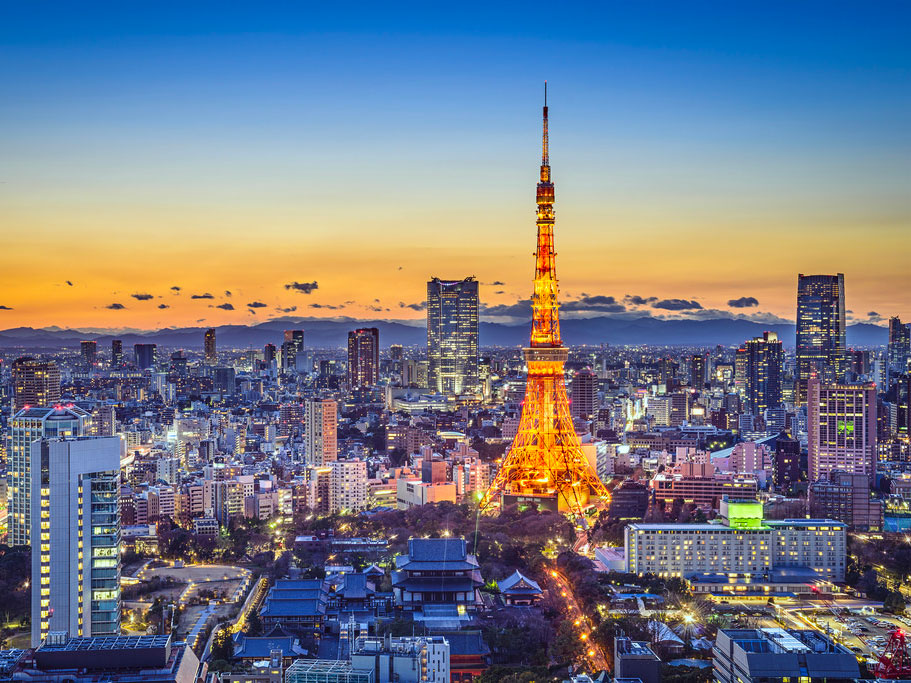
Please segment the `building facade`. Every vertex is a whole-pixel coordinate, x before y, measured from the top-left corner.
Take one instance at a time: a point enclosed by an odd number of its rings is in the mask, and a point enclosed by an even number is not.
[[[871,481],[875,474],[877,435],[876,384],[857,384],[825,383],[815,376],[808,379],[807,386],[808,475],[810,481],[815,481],[837,470],[857,474],[865,474]]]
[[[337,404],[335,400],[327,398],[313,398],[307,400],[305,404],[305,459],[307,464],[311,466],[324,466],[337,459]]]
[[[11,366],[12,390],[12,409],[13,413],[27,406],[51,406],[59,402],[61,397],[61,378],[59,368],[55,362],[39,360],[29,357],[23,357],[14,361]]]
[[[46,439],[33,443],[30,451],[33,476],[31,481],[32,591],[32,646],[38,646],[51,631],[64,631],[75,636],[95,636],[120,635],[120,532],[119,487],[121,442],[118,437],[84,438],[72,439]]]
[[[15,413],[8,423],[9,435],[7,451],[8,471],[8,544],[13,545],[29,545],[31,537],[31,444],[39,439],[70,438],[86,435],[90,420],[87,412],[77,407],[26,407]]]
[[[755,415],[762,415],[768,408],[778,408],[781,404],[781,376],[783,356],[782,343],[775,332],[765,332],[762,336],[747,341],[737,352],[738,356],[743,353],[743,391],[746,408]]]
[[[473,394],[479,392],[478,353],[479,301],[477,280],[472,276],[462,280],[441,280],[435,277],[427,283],[427,345],[429,365],[429,383],[431,391],[448,395]]]
[[[379,330],[375,328],[361,328],[348,333],[348,356],[347,377],[349,390],[360,387],[377,385],[379,380]]]
[[[829,382],[842,381],[845,360],[846,338],[844,276],[840,273],[836,275],[798,275],[796,346],[798,381],[798,403],[804,405],[806,398],[806,384],[813,373]]]

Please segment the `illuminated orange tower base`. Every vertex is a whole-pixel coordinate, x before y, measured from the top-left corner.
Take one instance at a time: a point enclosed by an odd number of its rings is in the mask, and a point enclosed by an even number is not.
[[[539,507],[569,512],[580,518],[594,495],[606,502],[610,495],[583,453],[580,439],[573,427],[565,384],[564,367],[569,352],[563,347],[560,335],[557,296],[558,288],[555,272],[554,231],[554,186],[551,180],[548,149],[548,111],[545,92],[543,147],[540,181],[537,186],[537,246],[533,301],[533,317],[530,347],[523,350],[528,368],[526,391],[517,434],[492,485],[480,502],[483,509],[497,502],[505,505],[535,501]]]

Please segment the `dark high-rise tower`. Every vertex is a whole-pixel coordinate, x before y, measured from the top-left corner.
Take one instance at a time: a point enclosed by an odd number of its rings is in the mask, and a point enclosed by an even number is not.
[[[536,192],[537,216],[537,240],[535,276],[532,300],[532,327],[529,347],[523,350],[527,366],[526,391],[517,433],[491,486],[481,501],[482,509],[498,499],[505,505],[530,501],[547,508],[571,511],[581,522],[592,495],[609,499],[609,494],[582,450],[581,441],[574,429],[565,385],[564,368],[569,352],[562,344],[558,313],[558,283],[555,270],[554,227],[554,189],[549,162],[548,127],[548,111],[545,92],[545,105],[543,111],[543,143],[540,177]]]
[[[846,340],[844,275],[840,273],[836,275],[798,275],[796,347],[798,378],[798,403],[803,404],[806,400],[806,383],[813,372],[825,381],[841,381],[844,370]]]
[[[447,281],[434,278],[427,283],[427,336],[430,390],[449,395],[478,393],[479,389],[478,362],[478,333],[479,309],[478,282],[473,276],[462,280]]]
[[[263,358],[265,363],[270,363],[275,360],[276,354],[276,348],[274,344],[268,343],[264,346]]]
[[[897,374],[908,372],[909,358],[911,355],[911,329],[907,324],[903,324],[900,318],[896,316],[889,319],[888,360],[888,365],[890,372]]]
[[[775,332],[765,332],[763,336],[749,340],[737,351],[738,359],[742,358],[743,376],[743,393],[747,409],[754,414],[762,415],[767,408],[778,408],[781,404],[781,373],[783,356],[782,343]]]
[[[702,390],[707,380],[707,354],[696,354],[691,357],[690,370],[690,386],[696,389]]]
[[[205,332],[204,339],[204,350],[205,362],[208,364],[214,364],[217,362],[216,339],[216,332],[214,328],[210,328]]]
[[[139,343],[134,345],[134,353],[135,363],[138,368],[143,370],[151,368],[156,364],[157,345],[149,343]]]
[[[111,343],[111,368],[120,368],[123,364],[123,345],[122,340],[114,339]]]
[[[287,372],[295,370],[298,353],[304,350],[304,330],[284,330],[284,340],[282,346],[282,369]]]
[[[349,390],[359,387],[376,385],[379,380],[379,330],[375,328],[363,328],[348,332],[348,359],[347,376]]]
[[[81,359],[84,367],[90,369],[94,368],[97,358],[97,341],[82,341],[80,346],[81,350]]]

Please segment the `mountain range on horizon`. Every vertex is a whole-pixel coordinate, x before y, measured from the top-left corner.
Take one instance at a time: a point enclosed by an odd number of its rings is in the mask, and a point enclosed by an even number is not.
[[[776,331],[786,346],[794,347],[795,325],[761,323],[742,319],[664,320],[651,317],[629,318],[602,316],[583,319],[566,319],[561,322],[564,343],[569,346],[610,344],[615,345],[700,346],[737,345],[766,331]],[[375,327],[379,329],[381,346],[387,347],[391,344],[422,345],[426,344],[426,327],[418,321],[293,318],[280,318],[252,325],[224,325],[214,327],[220,348],[263,347],[266,343],[281,344],[283,330],[304,328],[306,346],[317,348],[341,348],[346,346],[348,331],[357,327]],[[113,333],[109,330],[17,327],[0,331],[0,348],[46,349],[76,346],[83,340],[95,340],[103,344],[119,338],[128,347],[136,343],[155,343],[164,347],[201,348],[205,327],[170,328],[144,331],[122,330]],[[530,323],[514,324],[482,322],[479,330],[481,346],[523,346],[528,343]],[[848,346],[881,346],[887,344],[887,328],[868,323],[855,323],[847,327]]]

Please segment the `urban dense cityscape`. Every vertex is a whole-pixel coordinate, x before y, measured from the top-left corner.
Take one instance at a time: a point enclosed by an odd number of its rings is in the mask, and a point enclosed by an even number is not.
[[[568,132],[560,122],[566,105],[545,82],[540,104],[521,113],[542,127],[523,143],[538,172],[526,174],[529,211],[533,182],[535,220],[501,258],[524,258],[526,300],[506,306],[502,281],[477,275],[471,259],[452,258],[410,278],[426,299],[397,306],[412,316],[397,318],[356,270],[341,274],[360,288],[346,304],[314,303],[327,317],[294,316],[297,307],[250,302],[214,283],[193,296],[182,284],[158,291],[124,280],[111,295],[166,316],[180,298],[214,310],[207,318],[138,327],[57,323],[0,329],[0,682],[33,683],[647,683],[672,682],[765,683],[911,680],[911,452],[911,310],[896,286],[894,309],[855,315],[853,268],[821,268],[793,273],[787,284],[793,319],[762,313],[752,295],[727,301],[734,313],[719,320],[695,299],[563,293],[577,290],[562,235],[574,229],[556,218],[562,165],[550,163]],[[283,291],[304,300],[325,286],[283,273]],[[701,310],[708,325],[674,338],[671,323]],[[601,324],[616,312],[643,341],[632,343]],[[28,296],[0,289],[0,313],[27,307]],[[337,316],[339,307],[373,305],[374,316]],[[100,317],[129,308],[117,302],[95,308]],[[648,324],[630,312],[664,311]],[[462,239],[457,232],[442,231],[439,241]]]

